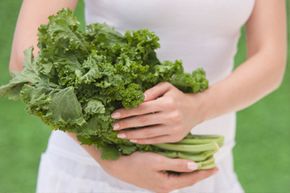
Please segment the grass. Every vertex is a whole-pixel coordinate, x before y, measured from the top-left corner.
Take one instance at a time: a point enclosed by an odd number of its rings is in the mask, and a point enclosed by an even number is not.
[[[280,88],[254,105],[238,113],[237,130],[237,144],[234,151],[235,159],[235,167],[239,178],[247,193],[289,193],[290,169],[289,165],[290,161],[290,132],[289,128],[290,122],[290,71],[288,67],[283,84]],[[49,135],[49,129],[35,117],[31,116],[27,114],[22,103],[0,98],[0,193],[30,193],[35,191],[36,178],[40,155],[45,149]],[[2,0],[0,3],[1,10],[0,15],[0,59],[1,63],[0,68],[0,84],[4,84],[9,80],[8,65],[10,51],[13,33],[21,1],[17,0],[10,1],[6,0]],[[239,43],[239,50],[235,60],[238,65],[245,60],[245,38],[243,35]],[[83,5],[81,4],[77,10],[77,15],[82,19],[82,11]],[[288,13],[288,21],[290,21],[290,16]],[[289,2],[287,10],[290,10]]]

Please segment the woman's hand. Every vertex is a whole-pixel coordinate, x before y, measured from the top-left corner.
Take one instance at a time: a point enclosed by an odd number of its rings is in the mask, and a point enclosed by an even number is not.
[[[192,128],[203,120],[201,111],[202,101],[198,93],[197,95],[190,94],[186,94],[181,91],[168,82],[163,82],[145,91],[145,101],[136,108],[128,109],[118,109],[111,115],[114,119],[121,119],[114,123],[114,130],[118,131],[118,137],[128,139],[132,142],[142,144],[152,144],[170,142],[176,142],[181,140],[189,133]],[[138,127],[138,129],[130,130],[125,129]]]
[[[193,171],[196,169],[196,165],[194,162],[180,159],[172,159],[153,153],[146,153],[136,152],[128,156],[123,156],[116,160],[99,160],[99,162],[105,171],[111,175],[121,180],[126,182],[151,191],[161,193],[166,193],[176,189],[185,188],[183,187],[191,186],[196,183],[212,175],[217,172],[217,169],[206,170],[202,171]],[[170,174],[164,171],[170,171],[183,172],[177,175]]]
[[[165,157],[155,153],[150,153],[136,152],[128,156],[122,156],[116,160],[102,160],[100,151],[91,145],[81,145],[102,167],[107,173],[121,180],[139,187],[150,190],[154,192],[162,193],[166,193],[176,189],[185,188],[183,187],[191,186],[196,183],[203,180],[217,172],[217,168],[208,170],[195,171],[198,167],[196,163],[189,160],[179,159],[173,159]],[[77,143],[80,143],[77,138],[75,133],[67,132],[69,136],[73,138]],[[180,173],[177,175],[169,174],[169,173],[165,171],[174,171]]]

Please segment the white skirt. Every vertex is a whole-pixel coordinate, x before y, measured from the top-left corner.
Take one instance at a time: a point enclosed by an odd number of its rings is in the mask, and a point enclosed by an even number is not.
[[[40,164],[37,185],[37,193],[147,193],[151,192],[122,181],[106,173],[96,161],[87,154],[87,156],[75,154],[75,153],[61,149],[54,143],[50,142],[45,153],[42,154]],[[219,169],[218,173],[190,187],[174,191],[174,193],[243,193],[243,190],[240,185],[233,169],[233,164],[231,148],[227,152],[226,148],[222,151],[224,155],[217,157],[217,164]],[[71,140],[71,143],[75,143],[74,148],[80,148],[78,144],[68,137],[67,140]]]

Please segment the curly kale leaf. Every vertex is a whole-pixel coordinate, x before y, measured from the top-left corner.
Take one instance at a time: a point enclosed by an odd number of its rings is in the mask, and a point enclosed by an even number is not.
[[[24,64],[24,69],[22,72],[14,74],[14,78],[10,80],[9,84],[1,86],[0,89],[0,96],[7,96],[11,99],[18,99],[19,97],[20,92],[23,86],[27,83],[34,84],[32,83],[40,82],[42,81],[35,66],[32,51],[33,53],[33,48],[28,48],[24,53],[25,57]]]
[[[115,159],[120,155],[127,155],[137,151],[159,151],[156,146],[134,144],[127,140],[119,139],[116,132],[112,128],[113,120],[110,115],[115,109],[136,107],[144,101],[144,91],[163,81],[168,81],[184,92],[201,92],[209,86],[202,68],[190,73],[185,73],[180,60],[160,62],[155,51],[160,47],[158,37],[152,32],[146,29],[126,32],[122,34],[106,24],[97,23],[86,26],[85,30],[81,29],[79,22],[70,10],[64,9],[49,18],[48,24],[40,26],[38,30],[38,42],[39,52],[37,56],[33,57],[33,49],[29,48],[25,52],[24,70],[16,75],[8,84],[0,87],[0,96],[6,96],[16,99],[21,99],[26,105],[28,112],[39,117],[54,129],[74,132],[83,144],[93,144],[100,148],[104,159]]]

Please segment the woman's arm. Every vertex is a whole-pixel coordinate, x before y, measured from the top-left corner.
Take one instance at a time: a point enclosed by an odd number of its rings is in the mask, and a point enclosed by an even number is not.
[[[83,148],[110,174],[122,180],[140,187],[157,192],[168,192],[174,189],[181,188],[189,186],[214,174],[217,170],[215,169],[204,171],[191,172],[197,169],[197,165],[191,161],[179,159],[170,159],[160,155],[152,153],[143,153],[137,152],[129,156],[123,156],[117,160],[113,161],[108,161],[100,159],[100,153],[94,146],[82,145]],[[66,7],[72,9],[76,8],[77,0],[24,0],[20,11],[14,36],[9,68],[11,72],[18,72],[22,70],[24,57],[23,51],[27,48],[31,46],[35,47],[34,55],[37,55],[37,29],[39,25],[47,23],[48,16],[54,14],[59,10]],[[166,171],[167,170],[185,173],[178,176],[170,176],[162,171]],[[78,141],[74,133],[68,133],[74,140]]]
[[[253,12],[246,25],[246,31],[248,54],[248,59],[235,70],[230,76],[209,88],[204,94],[205,117],[208,119],[218,116],[225,113],[240,110],[249,106],[277,88],[281,84],[286,65],[287,53],[287,29],[285,1],[281,0],[256,0],[256,3]]]
[[[133,109],[120,109],[115,111],[111,116],[119,120],[115,124],[114,128],[119,131],[119,138],[127,138],[136,143],[145,144],[149,144],[179,141],[196,125],[202,122],[219,116],[229,112],[238,111],[254,103],[278,87],[281,83],[286,65],[287,39],[285,1],[281,0],[256,0],[255,6],[253,12],[246,25],[247,33],[248,58],[245,63],[241,64],[236,70],[223,80],[213,85],[203,93],[195,94],[187,94],[183,93],[169,83],[160,83],[145,92],[145,102]],[[142,127],[142,129],[134,130],[125,130],[131,127]]]
[[[12,47],[9,66],[10,72],[17,72],[22,70],[23,66],[24,56],[23,51],[27,48],[33,46],[34,48],[34,54],[36,55],[38,51],[37,46],[37,30],[40,24],[44,24],[48,22],[48,16],[54,14],[59,10],[63,8],[69,8],[74,10],[77,4],[77,0],[23,0],[23,1],[18,17],[17,24],[15,29]]]

